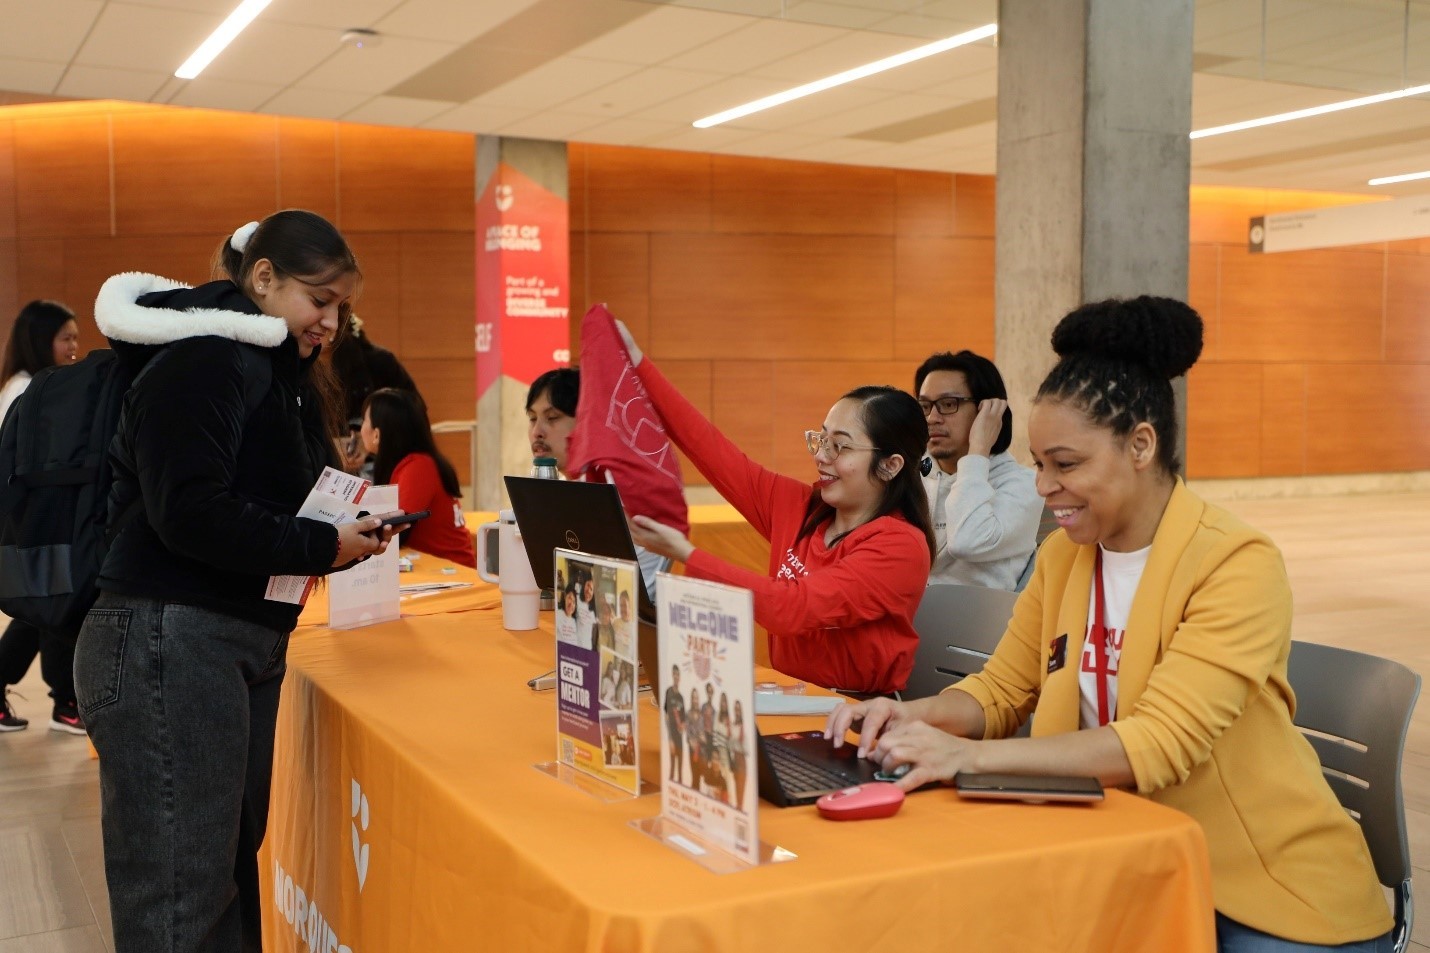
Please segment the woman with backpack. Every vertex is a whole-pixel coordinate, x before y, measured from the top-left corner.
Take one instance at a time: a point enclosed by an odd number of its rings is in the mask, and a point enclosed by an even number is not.
[[[54,702],[50,730],[83,735],[86,729],[76,707],[72,669],[76,632],[42,628],[14,618],[0,638],[0,732],[22,731],[30,722],[16,715],[8,701],[9,686],[20,682],[38,653],[41,660],[41,671]],[[79,334],[73,311],[59,302],[35,299],[23,307],[16,318],[5,352],[0,390],[0,421],[4,420],[16,399],[25,391],[34,375],[45,368],[72,363],[77,358]]]
[[[95,305],[96,322],[133,378],[111,451],[110,527],[117,530],[100,572],[100,594],[80,633],[75,669],[79,706],[100,756],[103,838],[116,953],[257,950],[262,945],[256,852],[265,832],[276,718],[288,640],[301,608],[274,590],[272,576],[320,576],[384,550],[392,534],[371,517],[337,526],[295,515],[325,465],[333,464],[341,419],[320,350],[340,334],[361,280],[356,258],[334,226],[311,212],[287,210],[241,228],[225,239],[216,257],[218,280],[193,288],[151,275],[129,272],[106,280]]]

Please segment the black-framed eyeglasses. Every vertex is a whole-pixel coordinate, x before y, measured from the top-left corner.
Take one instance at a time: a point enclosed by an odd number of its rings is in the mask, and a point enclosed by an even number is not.
[[[823,452],[828,451],[831,457],[836,459],[846,451],[865,450],[879,450],[875,447],[856,445],[822,432],[810,430],[804,432],[806,448],[811,455],[817,457]]]
[[[917,401],[924,416],[928,416],[935,408],[940,416],[951,416],[957,413],[963,404],[976,404],[975,398],[968,397],[945,395],[932,400],[920,398]]]

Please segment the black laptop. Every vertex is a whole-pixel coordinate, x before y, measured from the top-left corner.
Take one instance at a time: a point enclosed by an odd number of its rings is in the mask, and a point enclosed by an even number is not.
[[[617,488],[611,484],[506,476],[505,482],[536,584],[543,589],[555,589],[554,548],[564,548],[609,558],[636,561],[637,557]],[[637,585],[638,657],[648,677],[653,681],[659,663],[655,608],[649,596],[649,580],[642,579],[642,585]]]
[[[836,749],[819,730],[759,735],[759,795],[770,803],[783,807],[810,804],[825,794],[848,787],[874,781],[878,763],[858,756],[858,745],[848,742]]]

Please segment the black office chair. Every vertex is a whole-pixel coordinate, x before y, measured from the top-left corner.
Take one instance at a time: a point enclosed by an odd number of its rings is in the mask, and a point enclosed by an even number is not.
[[[1401,785],[1401,764],[1405,739],[1420,687],[1421,677],[1402,664],[1368,654],[1295,640],[1288,660],[1288,675],[1297,703],[1294,721],[1317,752],[1325,777],[1345,810],[1361,824],[1380,882],[1395,893],[1394,950],[1401,953],[1407,948],[1413,922],[1412,871]]]
[[[1005,631],[1018,596],[1016,592],[957,584],[934,584],[927,587],[913,622],[920,639],[912,674],[901,698],[908,700],[931,696],[964,677],[982,670]]]

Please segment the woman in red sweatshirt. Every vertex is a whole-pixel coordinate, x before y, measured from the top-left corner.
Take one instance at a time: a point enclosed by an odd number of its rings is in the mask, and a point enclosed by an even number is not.
[[[453,466],[436,448],[426,413],[415,393],[393,388],[382,388],[369,395],[364,403],[361,439],[367,452],[375,455],[374,480],[376,484],[397,484],[400,510],[410,513],[428,511],[431,515],[402,533],[401,544],[475,569],[476,562],[471,537],[465,526],[460,500],[460,486]]]
[[[618,325],[638,374],[670,436],[706,478],[772,544],[769,577],[750,572],[696,549],[681,532],[639,514],[633,517],[635,543],[686,564],[689,575],[746,588],[754,593],[754,619],[768,630],[771,661],[777,670],[827,688],[884,695],[904,688],[911,671],[919,639],[911,623],[926,585],[935,541],[917,466],[927,443],[927,424],[913,396],[891,387],[866,386],[852,391],[833,404],[820,430],[804,434],[818,474],[812,485],[773,473],[749,459],[690,404],[639,351],[622,324]]]

